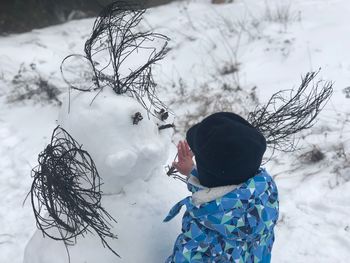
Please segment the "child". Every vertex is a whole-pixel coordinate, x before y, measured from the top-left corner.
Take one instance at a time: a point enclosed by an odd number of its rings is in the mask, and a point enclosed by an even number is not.
[[[247,263],[269,263],[271,259],[271,252],[274,240],[274,227],[278,218],[278,194],[276,185],[271,177],[264,168],[260,168],[263,155],[266,149],[266,142],[264,136],[244,119],[234,113],[220,112],[211,115],[189,129],[186,135],[186,141],[178,143],[178,162],[174,162],[173,166],[181,173],[187,176],[187,182],[188,188],[192,195],[182,200],[173,207],[164,221],[169,221],[178,214],[182,206],[186,205],[186,211],[182,220],[182,233],[178,236],[171,256],[167,259],[166,263],[209,263],[213,262],[224,263],[232,262]],[[195,155],[196,167],[191,159]]]

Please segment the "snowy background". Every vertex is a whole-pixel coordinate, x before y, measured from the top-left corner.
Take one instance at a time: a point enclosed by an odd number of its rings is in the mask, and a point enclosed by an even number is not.
[[[350,87],[350,26],[350,3],[346,0],[319,0],[271,1],[237,0],[230,4],[214,5],[205,0],[177,2],[149,10],[141,27],[151,28],[170,37],[169,54],[155,69],[155,79],[158,84],[160,97],[174,110],[178,127],[171,144],[170,137],[153,138],[151,125],[156,128],[156,123],[149,123],[148,134],[143,140],[150,143],[148,149],[159,168],[149,167],[145,175],[139,166],[151,162],[146,156],[134,159],[137,168],[117,192],[104,196],[106,209],[119,221],[114,230],[120,238],[111,244],[123,258],[118,260],[103,250],[98,240],[81,240],[81,246],[70,248],[73,258],[83,254],[88,258],[90,253],[101,255],[99,262],[162,262],[170,254],[176,235],[180,229],[180,218],[166,225],[161,221],[174,203],[187,195],[186,186],[167,177],[162,169],[169,150],[168,164],[175,154],[175,144],[187,127],[213,111],[230,110],[245,115],[259,102],[264,103],[276,90],[296,88],[305,72],[322,69],[318,78],[334,81],[334,94],[313,128],[300,135],[300,150],[291,154],[278,153],[265,165],[277,182],[280,194],[280,219],[276,229],[276,240],[273,251],[273,262],[347,262],[350,254]],[[48,143],[53,129],[59,121],[60,103],[66,99],[67,86],[62,79],[59,68],[63,57],[73,53],[82,53],[84,43],[91,31],[94,19],[85,19],[22,34],[0,37],[0,261],[4,263],[23,263],[26,248],[26,262],[67,262],[66,255],[60,244],[54,244],[46,238],[43,242],[36,229],[30,202],[22,203],[31,186],[30,170],[37,164],[37,155]],[[136,148],[132,139],[138,134],[129,134],[127,127],[115,127],[127,143],[119,151],[116,145],[117,162],[129,151],[140,154],[146,149]],[[58,255],[44,258],[56,250]]]

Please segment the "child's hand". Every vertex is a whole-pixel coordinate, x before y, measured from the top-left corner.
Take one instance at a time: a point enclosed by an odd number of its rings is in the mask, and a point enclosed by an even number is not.
[[[185,141],[180,141],[178,144],[177,148],[178,150],[178,162],[173,162],[173,166],[182,174],[188,176],[191,172],[193,168],[194,163],[192,159],[193,158],[193,154],[189,147],[188,143]]]

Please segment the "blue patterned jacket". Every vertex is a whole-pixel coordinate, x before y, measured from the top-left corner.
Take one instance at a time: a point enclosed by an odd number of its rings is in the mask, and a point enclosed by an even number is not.
[[[186,205],[186,211],[182,220],[182,232],[177,238],[172,254],[166,261],[166,263],[210,263],[214,262],[221,263],[235,262],[240,263],[269,263],[271,259],[271,252],[274,240],[274,227],[278,218],[278,193],[277,188],[271,176],[267,173],[265,169],[261,168],[258,174],[241,185],[233,188],[223,195],[213,200],[197,205],[194,199],[195,192],[202,191],[207,191],[215,188],[209,189],[196,184],[196,170],[192,171],[188,181],[188,189],[194,194],[182,200],[173,207],[164,221],[166,222],[170,220],[178,214],[182,206]]]

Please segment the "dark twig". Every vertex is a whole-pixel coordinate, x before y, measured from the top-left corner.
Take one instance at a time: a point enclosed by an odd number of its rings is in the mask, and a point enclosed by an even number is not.
[[[116,239],[118,237],[112,233],[110,221],[117,222],[113,218],[101,205],[101,180],[95,165],[89,153],[82,149],[80,145],[62,128],[58,126],[54,130],[52,135],[51,142],[38,157],[39,165],[32,169],[33,182],[30,192],[32,207],[38,228],[47,236],[55,240],[63,240],[66,246],[75,244],[77,236],[84,235],[89,232],[95,232],[100,238],[103,245],[108,247],[112,253],[119,257],[119,256],[107,243],[106,238]],[[57,229],[59,234],[53,234],[52,229]]]
[[[302,83],[296,91],[292,90],[285,90],[274,93],[267,103],[263,105],[259,105],[254,111],[249,114],[248,121],[255,127],[262,132],[266,139],[268,145],[273,151],[277,150],[286,152],[290,152],[296,149],[297,142],[295,138],[296,134],[304,130],[311,128],[316,122],[316,118],[331,97],[333,90],[333,83],[329,82],[317,81],[310,85],[320,71],[307,73],[302,79]]]
[[[167,169],[167,176],[172,177],[174,179],[179,180],[185,183],[187,182],[185,178],[179,174],[178,173],[178,172],[174,166],[169,166],[168,164]],[[178,155],[177,153],[174,159],[174,162],[178,156]]]

